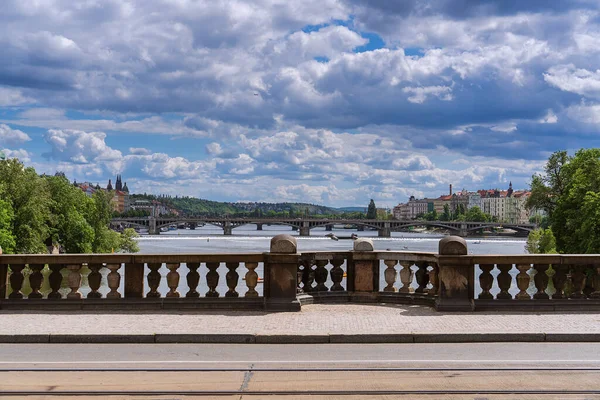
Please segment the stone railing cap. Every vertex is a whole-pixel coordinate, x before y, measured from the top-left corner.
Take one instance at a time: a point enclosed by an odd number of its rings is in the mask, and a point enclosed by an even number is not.
[[[359,238],[354,241],[353,247],[354,251],[373,251],[374,249],[373,241],[371,239],[365,238]]]
[[[275,235],[271,240],[270,245],[270,252],[275,253],[284,253],[293,254],[297,253],[297,241],[293,236],[285,234]]]
[[[438,251],[439,255],[468,255],[467,242],[462,237],[456,236],[447,236],[440,240],[439,245]]]

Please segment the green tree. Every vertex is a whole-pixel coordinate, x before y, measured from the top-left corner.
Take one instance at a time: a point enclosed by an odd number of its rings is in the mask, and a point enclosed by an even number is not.
[[[465,218],[466,221],[473,222],[487,222],[491,219],[489,215],[484,213],[478,206],[472,206],[467,212]]]
[[[449,221],[451,220],[451,216],[450,207],[448,204],[444,204],[443,208],[443,212],[440,216],[440,220],[443,221]]]
[[[545,175],[533,175],[531,187],[532,191],[527,206],[547,210],[551,229],[556,239],[556,249],[561,253],[600,253],[599,199],[600,193],[600,149],[581,149],[572,156],[568,156],[566,152],[557,152],[551,155],[545,167]]]
[[[135,239],[140,236],[135,230],[131,228],[126,228],[121,234],[119,240],[119,251],[122,251],[126,253],[134,253],[139,252],[139,245]]]
[[[7,197],[4,189],[0,184],[0,247],[4,254],[10,254],[15,251],[16,243],[15,237],[12,233],[12,226],[14,218],[14,213],[11,205],[9,201],[3,199]]]
[[[548,228],[549,229],[537,229],[529,233],[529,235],[525,246],[527,251],[532,254],[540,254],[557,253],[556,248],[556,241],[552,230]]]
[[[369,219],[377,219],[377,211],[375,203],[373,199],[371,199],[369,204],[368,206],[366,218]]]
[[[50,195],[45,181],[39,177],[33,168],[26,168],[18,159],[8,159],[0,162],[0,184],[4,186],[5,194],[2,199],[11,205],[13,212],[11,231],[15,241],[14,252],[19,253],[29,254],[48,252],[45,243],[49,235],[49,231],[47,223],[50,217]]]

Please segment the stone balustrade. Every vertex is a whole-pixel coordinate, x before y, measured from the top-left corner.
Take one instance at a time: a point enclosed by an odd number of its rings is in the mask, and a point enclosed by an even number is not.
[[[421,304],[430,305],[441,311],[461,311],[510,309],[525,310],[600,310],[600,255],[468,255],[466,243],[462,238],[450,236],[440,240],[438,253],[383,251],[376,250],[368,238],[353,241],[353,249],[348,251],[298,253],[295,239],[288,235],[278,235],[272,239],[270,252],[242,254],[180,254],[158,255],[132,254],[56,255],[0,255],[0,309],[73,310],[223,309],[297,311],[302,304],[332,302],[359,302]]]

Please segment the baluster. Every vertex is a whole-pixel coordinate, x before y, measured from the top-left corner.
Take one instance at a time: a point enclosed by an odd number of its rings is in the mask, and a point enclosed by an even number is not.
[[[400,270],[400,279],[403,285],[399,290],[400,293],[411,293],[415,290],[410,286],[414,278],[414,271],[412,271],[411,266],[412,266],[411,262],[399,262],[400,266],[402,266],[402,270]]]
[[[147,263],[148,267],[150,270],[147,277],[147,280],[150,291],[146,295],[147,298],[158,298],[162,295],[157,291],[160,284],[161,276],[158,271],[161,267],[163,263]]]
[[[583,293],[586,283],[585,265],[572,265],[571,279],[573,286],[573,291],[570,296],[570,298],[577,299],[582,298],[586,298],[586,295]]]
[[[343,291],[345,290],[341,283],[343,279],[344,272],[341,266],[345,260],[342,258],[335,258],[329,261],[332,265],[332,268],[330,272],[331,279],[333,283],[332,288],[331,286],[331,291]]]
[[[553,269],[555,270],[555,274],[552,278],[553,284],[556,290],[556,291],[552,296],[553,299],[564,299],[568,297],[564,294],[564,289],[568,280],[568,276],[567,275],[570,267],[567,265],[557,264],[559,265],[553,265]]]
[[[189,270],[186,279],[189,290],[186,295],[187,298],[197,298],[201,295],[197,290],[198,285],[200,280],[200,275],[197,270],[200,266],[200,262],[188,262],[186,264]]]
[[[482,290],[477,299],[493,299],[493,295],[489,292],[492,287],[493,283],[493,277],[490,272],[494,268],[494,264],[480,264],[479,267],[482,271],[479,277],[480,286]]]
[[[239,275],[236,270],[239,266],[239,262],[227,262],[225,267],[229,270],[226,275],[226,282],[229,289],[225,294],[225,297],[239,297],[239,293],[235,290],[238,284],[239,280]]]
[[[418,268],[415,275],[416,277],[416,281],[419,286],[415,291],[417,293],[426,293],[427,284],[429,283],[429,276],[427,272],[428,262],[420,262],[416,264]]]
[[[315,277],[314,272],[312,268],[314,261],[312,260],[305,260],[301,262],[304,266],[303,275],[303,290],[306,294],[314,290],[313,284]]]
[[[89,294],[88,292],[87,298],[101,298],[102,294],[98,291],[99,287],[100,289],[102,276],[99,271],[104,265],[97,263],[87,265],[91,271],[88,277],[88,283],[91,290]]]
[[[21,291],[24,280],[24,276],[22,272],[25,267],[25,264],[11,264],[10,267],[12,272],[9,279],[12,288],[12,292],[9,296],[10,299],[23,299],[23,294]]]
[[[600,265],[596,265],[595,267],[596,273],[593,277],[592,279],[592,283],[594,290],[590,295],[590,298],[600,298]]]
[[[537,273],[534,278],[534,282],[537,290],[537,292],[533,295],[534,299],[549,299],[549,295],[545,291],[549,282],[549,278],[546,272],[549,267],[549,264],[537,264],[533,266]]]
[[[31,264],[29,265],[33,272],[29,277],[30,286],[32,291],[27,298],[33,299],[38,298],[38,299],[44,297],[39,291],[42,285],[43,280],[43,276],[41,271],[44,267],[44,264]]]
[[[397,272],[394,266],[399,262],[396,260],[384,260],[384,263],[387,267],[384,273],[385,280],[387,284],[383,291],[386,292],[395,292],[398,290],[393,286],[397,278]]]
[[[118,271],[121,267],[121,263],[111,263],[106,265],[110,272],[107,276],[107,282],[110,289],[110,293],[107,293],[106,298],[121,298],[121,294],[118,291],[120,285],[121,277],[120,273]]]
[[[531,276],[527,273],[532,266],[529,264],[518,264],[517,267],[520,273],[516,276],[517,286],[520,291],[515,297],[515,299],[520,300],[531,300],[531,296],[526,292],[529,287],[531,279]]]
[[[318,292],[323,291],[329,291],[325,284],[326,280],[327,280],[328,272],[325,267],[328,263],[328,260],[316,260],[316,268],[314,273],[315,275],[315,280],[317,284],[314,290]]]
[[[257,285],[258,281],[258,275],[255,270],[259,264],[255,262],[246,262],[245,265],[248,271],[245,276],[246,283],[248,290],[245,295],[245,297],[258,297],[258,293],[255,289]]]
[[[512,299],[512,295],[509,292],[512,282],[512,278],[509,273],[513,266],[512,264],[498,264],[497,266],[500,272],[497,278],[498,284],[500,291],[495,298],[500,299]]]
[[[217,271],[216,271],[220,264],[219,262],[207,262],[206,265],[209,270],[206,277],[209,290],[206,294],[206,297],[219,297],[220,294],[215,290],[218,284],[219,279],[219,275]]]
[[[432,285],[431,289],[429,290],[428,294],[432,296],[436,296],[438,294],[439,278],[439,268],[437,264],[432,264],[432,268],[429,272],[430,282]]]
[[[70,264],[65,267],[69,270],[68,280],[68,284],[71,291],[67,295],[67,299],[81,299],[81,293],[78,291],[81,285],[82,277],[80,271],[83,265],[79,264]]]
[[[63,277],[61,271],[65,266],[61,264],[56,264],[54,265],[50,265],[49,267],[52,272],[49,276],[49,283],[52,290],[48,295],[48,299],[61,299],[62,297],[60,291]]]
[[[170,290],[166,295],[166,297],[171,298],[179,298],[180,294],[177,290],[179,283],[180,279],[180,275],[177,270],[180,266],[180,263],[166,263],[166,266],[169,271],[167,274],[167,284]]]

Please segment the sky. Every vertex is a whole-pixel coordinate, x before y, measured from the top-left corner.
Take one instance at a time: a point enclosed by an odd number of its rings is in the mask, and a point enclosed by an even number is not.
[[[553,151],[600,147],[600,6],[597,0],[367,0],[202,0],[3,0],[0,9],[0,149],[42,173],[65,172],[69,178],[104,185],[120,173],[132,193],[183,195],[221,201],[307,202],[335,206],[366,206],[371,198],[380,206],[390,207],[415,197],[435,197],[448,193],[449,183],[457,190],[505,189],[512,180],[514,189],[526,189],[533,173],[540,172]]]

